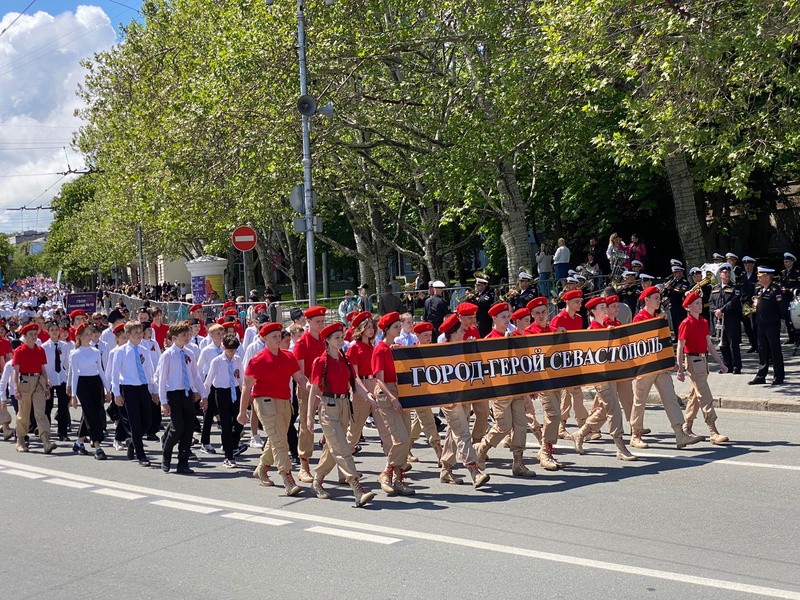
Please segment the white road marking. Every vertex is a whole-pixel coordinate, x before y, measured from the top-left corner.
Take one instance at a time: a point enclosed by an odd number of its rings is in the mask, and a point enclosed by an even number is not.
[[[638,456],[645,458],[666,458],[690,462],[727,466],[726,465],[765,468],[784,470],[800,471],[800,466],[786,465],[746,461],[724,458],[713,459],[709,458],[652,453],[646,451],[642,452],[638,452]]]
[[[211,514],[219,511],[219,509],[182,502],[167,500],[160,500],[151,502],[152,505],[162,506],[182,510],[204,514]]]
[[[45,482],[66,487],[77,489],[84,489],[92,487],[91,485],[65,479],[57,478],[53,478],[49,479],[45,479]]]
[[[293,523],[291,521],[247,514],[238,512],[233,512],[220,515],[221,517],[268,525],[279,526]]]
[[[546,552],[455,537],[337,519],[214,499],[88,477],[4,460],[0,460],[0,466],[10,467],[6,472],[17,471],[36,479],[51,475],[80,482],[180,501],[170,504],[186,504],[194,508],[204,508],[197,505],[206,505],[211,512],[222,510],[241,511],[298,521],[304,521],[378,534],[433,542],[471,549],[524,557],[538,560],[657,579],[788,600],[800,600],[800,592],[678,573]]]
[[[141,499],[146,497],[146,496],[123,491],[106,488],[100,488],[98,489],[90,490],[94,493],[118,498],[128,500],[136,500]]]
[[[46,476],[32,472],[24,470],[20,470],[12,468],[8,468],[10,469],[4,470],[4,473],[18,476],[30,479],[41,479]]]
[[[308,528],[304,531],[324,534],[339,537],[362,541],[366,541],[386,545],[390,545],[402,541],[401,539],[374,535],[365,533],[318,526]]]

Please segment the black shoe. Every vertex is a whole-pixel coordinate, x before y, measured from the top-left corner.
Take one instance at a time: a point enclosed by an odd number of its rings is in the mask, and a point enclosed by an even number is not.
[[[775,378],[769,383],[772,385],[781,385],[784,383],[784,379],[782,378]]]
[[[97,460],[105,460],[108,458],[102,449],[102,448],[97,447],[95,451],[94,458]]]
[[[788,339],[782,344],[785,345],[793,345],[795,344],[794,340],[790,339]]]
[[[150,461],[145,459],[146,460],[141,460],[139,461],[139,465],[143,467],[150,467],[151,465]]]
[[[149,434],[146,435],[145,438],[147,441],[159,441],[159,437],[154,434],[149,433]]]
[[[358,454],[362,451],[362,446],[359,444],[357,444],[354,448],[352,452],[353,457],[354,456]]]
[[[190,451],[188,457],[188,458],[192,459],[196,459],[198,458],[196,454],[194,452]]]
[[[83,455],[88,455],[88,451],[86,449],[84,445],[80,445],[79,446],[77,442],[75,444],[74,442],[72,449],[74,453],[77,453]]]
[[[65,435],[59,435],[58,437],[59,441],[66,442],[67,442],[71,441],[69,437]]]
[[[741,374],[741,368],[734,368],[732,372],[734,374]]]
[[[127,448],[127,456],[128,460],[134,460],[135,456],[135,449],[131,439],[127,439],[129,440],[126,440]]]
[[[193,475],[196,473],[187,465],[179,465],[176,469],[176,473],[178,474],[187,475]]]
[[[763,377],[759,377],[757,376],[752,380],[748,382],[748,385],[755,385],[766,384],[766,379]]]
[[[162,457],[161,469],[166,473],[170,472],[171,464],[171,458]]]

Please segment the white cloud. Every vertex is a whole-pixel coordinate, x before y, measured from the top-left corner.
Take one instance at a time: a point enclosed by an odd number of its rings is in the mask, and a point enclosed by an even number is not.
[[[37,175],[67,171],[67,159],[72,168],[83,167],[82,158],[69,148],[72,132],[81,124],[73,112],[82,105],[76,94],[78,84],[83,80],[85,71],[80,65],[80,61],[108,48],[118,39],[108,16],[100,7],[80,6],[73,12],[65,12],[56,16],[43,12],[23,16],[0,37],[0,231],[8,233],[19,230],[24,221],[24,229],[33,229],[37,223],[40,231],[50,223],[50,211],[25,211],[21,221],[20,211],[7,211],[8,207],[46,205],[70,177],[59,180],[60,175]],[[18,13],[7,13],[0,21],[0,31],[8,26]]]

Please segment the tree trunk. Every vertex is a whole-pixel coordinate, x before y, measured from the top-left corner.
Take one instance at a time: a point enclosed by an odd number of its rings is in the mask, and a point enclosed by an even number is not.
[[[259,235],[255,249],[258,256],[263,280],[264,280],[265,286],[274,287],[274,262],[270,250],[262,240],[262,235]]]
[[[530,273],[532,268],[532,262],[525,211],[526,207],[520,191],[514,166],[510,161],[504,160],[499,162],[500,178],[498,182],[498,188],[500,192],[500,205],[502,212],[500,219],[502,229],[501,240],[506,250],[508,274],[509,281],[515,281],[519,272],[524,269]]]
[[[676,227],[683,252],[685,265],[700,265],[706,263],[706,250],[704,236],[705,225],[701,222],[696,203],[693,186],[693,178],[689,170],[685,154],[679,150],[669,155],[665,160],[665,166],[675,206]]]

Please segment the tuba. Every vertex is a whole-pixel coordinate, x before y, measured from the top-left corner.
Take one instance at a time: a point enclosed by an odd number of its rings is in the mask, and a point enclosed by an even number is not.
[[[699,282],[692,287],[687,294],[688,295],[695,292],[700,292],[701,288],[710,284],[714,281],[714,273],[710,271],[706,271],[705,277]]]

